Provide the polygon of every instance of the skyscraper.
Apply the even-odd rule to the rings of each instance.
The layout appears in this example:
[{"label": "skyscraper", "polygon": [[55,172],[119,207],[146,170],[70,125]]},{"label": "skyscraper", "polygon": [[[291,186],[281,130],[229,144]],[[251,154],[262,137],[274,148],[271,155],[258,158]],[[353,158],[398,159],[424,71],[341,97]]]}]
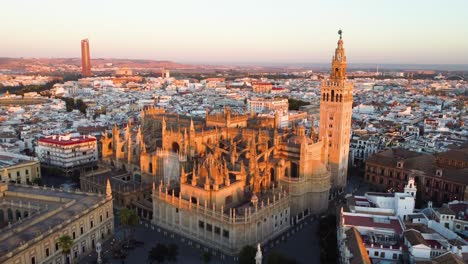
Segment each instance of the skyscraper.
[{"label": "skyscraper", "polygon": [[343,47],[342,32],[339,30],[340,38],[338,42],[338,46],[332,59],[332,66],[330,79],[322,81],[321,88],[320,119],[319,137],[323,139],[328,136],[329,148],[329,162],[332,175],[332,187],[335,191],[340,190],[346,186],[346,181],[348,165],[348,160],[353,96],[353,82],[346,80],[346,69],[347,65],[345,51]]},{"label": "skyscraper", "polygon": [[82,76],[85,77],[90,77],[91,75],[91,61],[89,47],[89,43],[88,39],[85,39],[81,40],[81,44],[82,64]]}]

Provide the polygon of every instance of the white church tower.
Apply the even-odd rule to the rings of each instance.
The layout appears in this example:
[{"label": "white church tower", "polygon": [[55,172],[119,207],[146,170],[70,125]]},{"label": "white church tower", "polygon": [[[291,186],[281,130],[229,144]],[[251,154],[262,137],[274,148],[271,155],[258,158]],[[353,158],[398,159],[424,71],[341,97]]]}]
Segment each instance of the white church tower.
[{"label": "white church tower", "polygon": [[414,177],[410,176],[407,184],[404,189],[404,193],[409,194],[413,197],[415,198],[416,196],[417,189],[415,183]]}]

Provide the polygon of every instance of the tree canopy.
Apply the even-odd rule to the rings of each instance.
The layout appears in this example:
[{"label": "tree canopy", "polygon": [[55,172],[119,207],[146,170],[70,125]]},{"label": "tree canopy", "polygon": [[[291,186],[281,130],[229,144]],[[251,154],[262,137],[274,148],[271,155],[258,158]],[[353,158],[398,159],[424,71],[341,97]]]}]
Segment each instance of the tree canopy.
[{"label": "tree canopy", "polygon": [[59,244],[59,246],[64,254],[68,254],[70,253],[73,242],[73,240],[70,236],[66,235],[64,235],[60,237],[58,242]]},{"label": "tree canopy", "polygon": [[255,264],[256,248],[252,246],[248,245],[242,248],[239,254],[239,264]]},{"label": "tree canopy", "polygon": [[168,260],[168,256],[169,250],[167,246],[163,244],[159,243],[157,243],[156,246],[151,249],[148,256],[148,261],[151,263],[155,262],[158,263],[162,263],[167,260]]},{"label": "tree canopy", "polygon": [[299,109],[301,106],[310,105],[310,103],[305,101],[300,100],[292,98],[288,98],[289,108],[287,109],[292,110],[299,110]]},{"label": "tree canopy", "polygon": [[210,252],[206,251],[204,252],[203,253],[201,257],[202,261],[202,262],[206,264],[211,262],[212,256]]},{"label": "tree canopy", "polygon": [[84,103],[82,99],[77,99],[75,103],[75,101],[73,98],[65,97],[61,97],[62,100],[65,101],[66,105],[66,111],[69,112],[73,111],[75,109],[79,110],[81,113],[85,114],[86,112],[87,107],[86,103]]},{"label": "tree canopy", "polygon": [[124,236],[127,240],[128,242],[127,235],[127,231],[129,228],[134,226],[138,224],[139,220],[139,218],[135,212],[134,211],[127,208],[122,208],[119,215],[120,219],[119,219],[124,231]]},{"label": "tree canopy", "polygon": [[267,262],[267,264],[296,264],[297,262],[296,260],[292,259],[289,258],[278,252],[274,251],[268,255]]}]

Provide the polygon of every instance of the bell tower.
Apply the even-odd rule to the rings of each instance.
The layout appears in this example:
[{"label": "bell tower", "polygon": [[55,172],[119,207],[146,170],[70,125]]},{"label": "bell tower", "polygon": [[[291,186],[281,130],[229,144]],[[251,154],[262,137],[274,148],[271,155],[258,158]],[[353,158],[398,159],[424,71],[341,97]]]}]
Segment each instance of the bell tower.
[{"label": "bell tower", "polygon": [[353,96],[353,82],[346,80],[346,70],[347,64],[345,50],[343,46],[342,32],[340,29],[337,33],[340,35],[334,55],[332,59],[330,79],[322,81],[321,86],[320,117],[319,138],[328,138],[329,146],[329,163],[332,175],[332,187],[335,191],[340,190],[346,186],[346,182],[348,166],[348,160],[350,137],[352,108]]}]

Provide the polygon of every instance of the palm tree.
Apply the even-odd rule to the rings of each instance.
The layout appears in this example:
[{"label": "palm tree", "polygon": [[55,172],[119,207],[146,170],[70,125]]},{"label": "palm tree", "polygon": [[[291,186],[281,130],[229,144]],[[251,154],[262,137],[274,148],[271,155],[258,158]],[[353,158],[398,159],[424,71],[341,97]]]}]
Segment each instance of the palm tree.
[{"label": "palm tree", "polygon": [[62,255],[65,257],[66,263],[69,263],[70,259],[69,260],[69,255],[71,251],[71,248],[73,244],[73,239],[68,235],[64,235],[60,237],[58,243],[62,251]]},{"label": "palm tree", "polygon": [[124,239],[127,239],[128,241],[127,234],[127,229],[134,226],[138,224],[139,220],[139,218],[134,211],[127,208],[122,208],[120,211],[120,221],[124,231]]}]

